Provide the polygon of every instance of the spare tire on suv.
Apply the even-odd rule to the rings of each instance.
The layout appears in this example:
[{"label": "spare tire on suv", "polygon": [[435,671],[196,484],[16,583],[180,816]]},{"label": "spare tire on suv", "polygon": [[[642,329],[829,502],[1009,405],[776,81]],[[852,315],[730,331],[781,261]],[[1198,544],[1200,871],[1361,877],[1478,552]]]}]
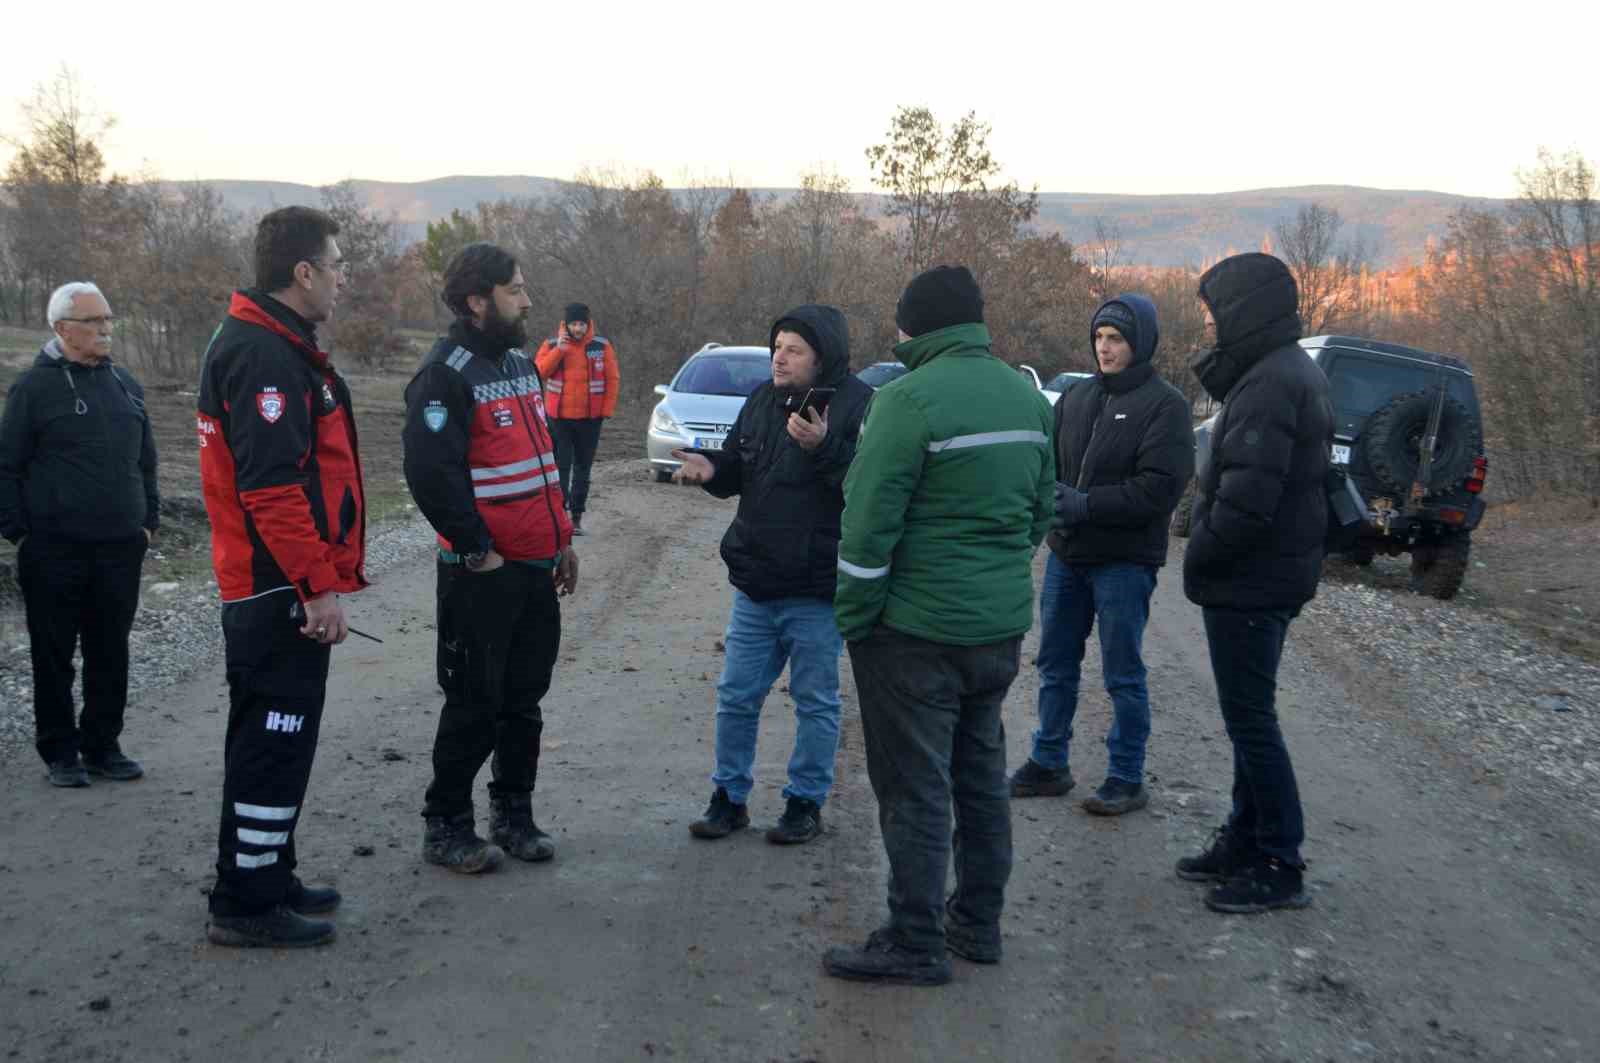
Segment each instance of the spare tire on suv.
[{"label": "spare tire on suv", "polygon": [[[1431,415],[1434,396],[1424,392],[1414,392],[1395,396],[1370,416],[1362,435],[1362,443],[1368,464],[1374,476],[1388,488],[1401,495],[1409,490],[1417,475],[1423,438]],[[1465,478],[1483,447],[1479,423],[1459,401],[1448,396],[1444,399],[1433,461],[1424,489],[1428,497],[1451,490]]]}]

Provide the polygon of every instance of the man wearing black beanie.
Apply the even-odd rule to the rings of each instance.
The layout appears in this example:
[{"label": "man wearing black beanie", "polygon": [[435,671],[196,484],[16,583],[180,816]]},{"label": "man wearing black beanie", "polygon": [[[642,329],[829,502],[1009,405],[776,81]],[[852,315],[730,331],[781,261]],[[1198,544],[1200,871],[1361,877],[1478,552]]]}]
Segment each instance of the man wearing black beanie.
[{"label": "man wearing black beanie", "polygon": [[1098,371],[1093,381],[1069,390],[1055,405],[1056,513],[1048,543],[1051,551],[1041,590],[1038,715],[1030,756],[1011,778],[1012,797],[1063,796],[1075,786],[1068,760],[1086,640],[1098,628],[1105,685],[1115,711],[1107,741],[1108,765],[1104,783],[1083,804],[1091,814],[1119,815],[1147,805],[1143,760],[1152,722],[1141,646],[1158,571],[1167,558],[1169,517],[1193,473],[1194,445],[1189,405],[1181,393],[1160,377],[1151,361],[1160,339],[1155,305],[1142,295],[1124,294],[1103,303],[1091,320],[1090,338]]},{"label": "man wearing black beanie", "polygon": [[[902,341],[893,351],[910,371],[875,393],[845,485],[835,610],[840,632],[847,641],[859,699],[869,772],[891,870],[888,922],[858,948],[834,947],[824,957],[825,971],[840,978],[928,985],[951,980],[947,948],[976,963],[998,963],[1001,950],[999,922],[1012,861],[1010,812],[1001,706],[1019,669],[1021,640],[1033,621],[1031,560],[1050,523],[1055,475],[1050,406],[1038,391],[992,353],[978,284],[965,267],[938,266],[917,276],[895,308]],[[952,801],[956,807],[955,890],[946,904],[945,878],[951,861]]]}]

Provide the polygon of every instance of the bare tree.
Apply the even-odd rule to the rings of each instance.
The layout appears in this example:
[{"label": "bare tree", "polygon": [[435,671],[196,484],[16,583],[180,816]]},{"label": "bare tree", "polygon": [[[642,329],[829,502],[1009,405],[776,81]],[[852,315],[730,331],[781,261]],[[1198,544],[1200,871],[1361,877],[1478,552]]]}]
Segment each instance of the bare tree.
[{"label": "bare tree", "polygon": [[1089,260],[1096,287],[1095,294],[1098,299],[1108,299],[1118,289],[1116,273],[1122,262],[1124,236],[1120,223],[1102,216],[1096,218],[1094,224],[1094,243],[1089,252]]},{"label": "bare tree", "polygon": [[1293,273],[1299,289],[1300,314],[1306,335],[1318,335],[1348,322],[1360,298],[1359,278],[1368,253],[1359,241],[1338,244],[1344,221],[1337,210],[1313,203],[1301,206],[1293,220],[1278,223],[1272,230],[1277,253]]}]

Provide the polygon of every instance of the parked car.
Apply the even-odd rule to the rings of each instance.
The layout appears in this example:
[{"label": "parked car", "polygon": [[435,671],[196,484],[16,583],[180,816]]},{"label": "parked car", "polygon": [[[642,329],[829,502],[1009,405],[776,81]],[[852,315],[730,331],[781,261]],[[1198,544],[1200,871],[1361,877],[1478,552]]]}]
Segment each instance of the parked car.
[{"label": "parked car", "polygon": [[762,383],[771,379],[771,351],[763,346],[726,346],[709,342],[686,361],[669,384],[655,386],[654,391],[663,397],[651,414],[646,437],[647,458],[658,483],[667,481],[682,463],[670,455],[672,450],[681,448],[720,449],[747,397]]},{"label": "parked car", "polygon": [[[1043,385],[1043,390],[1053,394],[1058,397],[1063,394],[1073,386],[1086,380],[1094,379],[1093,373],[1067,371],[1060,373]],[[1051,399],[1052,405],[1057,399]]]},{"label": "parked car", "polygon": [[1038,372],[1026,363],[1017,367],[1017,372],[1029,379],[1035,388],[1039,390],[1053,407],[1061,393],[1046,390]]},{"label": "parked car", "polygon": [[[1375,554],[1410,555],[1412,590],[1440,599],[1454,598],[1467,571],[1471,536],[1486,510],[1481,496],[1487,472],[1480,412],[1471,368],[1462,359],[1395,344],[1340,336],[1317,336],[1299,343],[1327,374],[1336,418],[1330,459],[1359,490],[1363,519],[1330,541],[1330,549],[1359,565],[1370,564]],[[1213,417],[1196,427],[1197,480],[1209,458]],[[1194,491],[1191,487],[1174,514],[1172,530],[1181,537],[1189,534]],[[1431,429],[1437,440],[1426,477],[1421,472],[1421,447]]]},{"label": "parked car", "polygon": [[908,372],[909,368],[899,361],[880,361],[864,368],[855,374],[860,381],[867,384],[875,390]]}]

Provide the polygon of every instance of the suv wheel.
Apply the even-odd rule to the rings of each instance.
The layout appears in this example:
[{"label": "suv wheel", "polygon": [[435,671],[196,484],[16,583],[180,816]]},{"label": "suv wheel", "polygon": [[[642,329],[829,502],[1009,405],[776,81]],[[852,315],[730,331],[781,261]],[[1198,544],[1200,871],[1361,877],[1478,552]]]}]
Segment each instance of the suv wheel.
[{"label": "suv wheel", "polygon": [[1441,600],[1449,600],[1456,596],[1464,580],[1470,554],[1470,534],[1460,533],[1428,545],[1419,545],[1413,549],[1411,557],[1411,587],[1413,591]]}]

